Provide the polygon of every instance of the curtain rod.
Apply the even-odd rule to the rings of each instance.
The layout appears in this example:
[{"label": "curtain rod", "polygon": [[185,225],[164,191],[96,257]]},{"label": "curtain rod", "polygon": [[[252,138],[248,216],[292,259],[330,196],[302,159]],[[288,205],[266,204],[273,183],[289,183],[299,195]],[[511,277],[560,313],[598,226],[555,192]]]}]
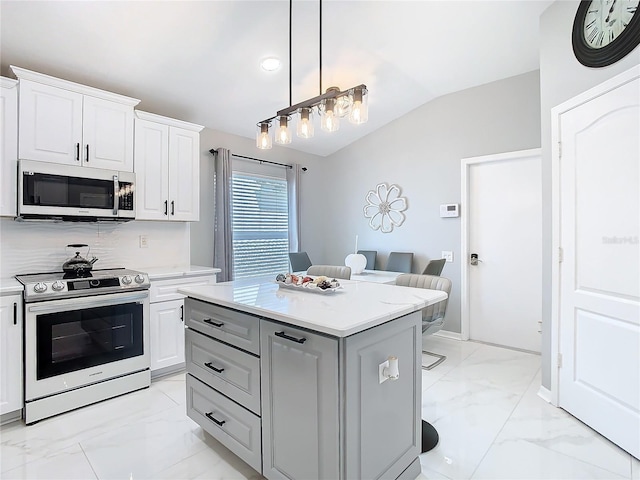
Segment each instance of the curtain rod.
[{"label": "curtain rod", "polygon": [[[272,164],[285,167],[286,168],[293,168],[293,166],[289,164],[285,164],[266,160],[250,157],[241,155],[233,154],[234,153],[230,154],[235,157],[240,158],[256,161],[261,163],[265,163]],[[218,152],[214,149],[210,149],[209,152],[214,155]],[[303,167],[303,170],[306,171],[306,167]]]}]

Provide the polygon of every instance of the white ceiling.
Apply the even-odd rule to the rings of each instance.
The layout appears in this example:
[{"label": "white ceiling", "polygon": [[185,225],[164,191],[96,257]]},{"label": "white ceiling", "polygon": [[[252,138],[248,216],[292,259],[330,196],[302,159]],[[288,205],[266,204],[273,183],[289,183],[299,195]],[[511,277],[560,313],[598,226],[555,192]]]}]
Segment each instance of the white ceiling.
[{"label": "white ceiling", "polygon": [[[0,1],[1,74],[12,77],[8,65],[14,65],[141,99],[139,109],[196,123],[228,133],[255,138],[255,124],[289,105],[289,0],[225,1]],[[474,1],[438,1],[416,0],[359,1],[323,0],[322,88],[334,85],[344,89],[363,83],[369,87],[369,123],[355,127],[344,120],[338,133],[323,133],[316,122],[316,136],[310,140],[294,138],[291,148],[324,156],[336,151],[436,97],[539,68],[539,16],[553,1],[534,0]],[[294,104],[319,94],[318,0],[293,0],[292,100]],[[259,68],[260,59],[274,55],[282,58],[283,66],[276,72],[266,73]]]}]

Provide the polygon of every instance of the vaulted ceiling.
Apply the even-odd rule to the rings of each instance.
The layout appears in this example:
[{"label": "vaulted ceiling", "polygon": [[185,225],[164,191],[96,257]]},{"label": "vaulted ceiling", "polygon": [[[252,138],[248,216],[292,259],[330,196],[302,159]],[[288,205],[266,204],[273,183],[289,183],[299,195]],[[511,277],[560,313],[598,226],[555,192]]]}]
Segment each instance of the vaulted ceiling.
[{"label": "vaulted ceiling", "polygon": [[[139,109],[197,123],[216,130],[253,138],[257,123],[289,105],[289,0],[232,1],[0,1],[0,58],[2,75],[11,76],[9,64],[141,99]],[[553,1],[533,0],[476,1],[380,0],[356,1],[326,0],[322,1],[322,68],[320,77],[318,0],[294,0],[292,9],[291,94],[292,104],[320,94],[320,79],[324,90],[331,85],[345,89],[363,83],[369,88],[369,122],[356,127],[345,120],[338,132],[331,134],[321,131],[317,124],[315,138],[306,140],[294,138],[290,148],[325,156],[336,151],[438,96],[539,69],[539,16]],[[279,70],[267,73],[260,68],[261,59],[275,55],[284,62]]]}]

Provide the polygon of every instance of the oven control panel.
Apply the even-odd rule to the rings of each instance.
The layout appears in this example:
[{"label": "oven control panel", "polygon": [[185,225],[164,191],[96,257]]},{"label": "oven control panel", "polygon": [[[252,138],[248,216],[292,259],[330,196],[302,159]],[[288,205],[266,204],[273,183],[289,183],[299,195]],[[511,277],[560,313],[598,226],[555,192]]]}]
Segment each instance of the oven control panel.
[{"label": "oven control panel", "polygon": [[91,276],[80,278],[66,278],[61,274],[38,274],[15,276],[25,286],[24,295],[25,301],[29,302],[94,295],[146,289],[150,288],[150,280],[146,273],[122,269],[91,271]]}]

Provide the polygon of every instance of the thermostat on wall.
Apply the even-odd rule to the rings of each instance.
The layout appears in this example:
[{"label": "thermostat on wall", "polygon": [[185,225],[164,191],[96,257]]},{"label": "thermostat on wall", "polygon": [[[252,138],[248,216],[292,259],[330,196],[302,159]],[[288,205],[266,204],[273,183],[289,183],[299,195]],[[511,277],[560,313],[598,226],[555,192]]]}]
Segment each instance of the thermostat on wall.
[{"label": "thermostat on wall", "polygon": [[440,206],[440,217],[446,218],[449,217],[459,217],[459,204],[443,204],[441,205]]}]

